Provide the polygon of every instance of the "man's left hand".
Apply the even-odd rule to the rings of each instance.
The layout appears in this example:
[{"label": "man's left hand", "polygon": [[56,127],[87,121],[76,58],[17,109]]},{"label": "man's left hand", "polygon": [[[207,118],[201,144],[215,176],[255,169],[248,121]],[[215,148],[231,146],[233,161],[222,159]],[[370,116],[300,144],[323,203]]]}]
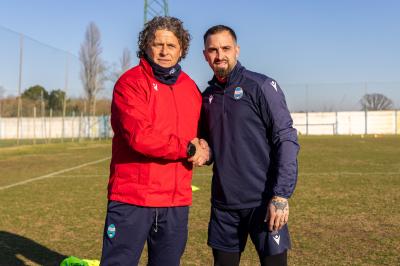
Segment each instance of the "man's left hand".
[{"label": "man's left hand", "polygon": [[194,166],[203,166],[210,158],[210,149],[207,142],[203,139],[201,139],[195,138],[190,142],[196,146],[196,152],[194,156],[188,159],[188,161],[193,163]]},{"label": "man's left hand", "polygon": [[277,231],[281,229],[288,221],[289,213],[289,207],[288,200],[285,198],[274,196],[270,201],[268,205],[267,215],[266,216],[264,222],[267,222],[270,231]]}]

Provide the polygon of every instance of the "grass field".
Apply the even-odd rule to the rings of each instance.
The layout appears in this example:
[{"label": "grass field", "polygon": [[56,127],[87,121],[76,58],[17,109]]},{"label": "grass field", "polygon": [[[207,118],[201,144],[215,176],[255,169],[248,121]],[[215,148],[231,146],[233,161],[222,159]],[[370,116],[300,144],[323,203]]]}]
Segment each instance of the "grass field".
[{"label": "grass field", "polygon": [[[290,202],[291,212],[289,222],[293,247],[289,255],[289,265],[400,265],[400,173],[400,137],[386,136],[378,138],[368,137],[302,137],[300,138],[301,148],[299,159],[299,178],[296,191]],[[23,146],[4,145],[0,150],[0,265],[57,265],[66,256],[72,255],[83,258],[100,259],[101,242],[106,203],[106,190],[110,151],[110,141],[79,143],[57,143]],[[192,184],[201,187],[200,191],[194,192],[194,202],[190,212],[189,239],[181,265],[212,265],[211,253],[206,244],[207,226],[209,215],[209,196],[211,168],[196,169]],[[257,256],[249,241],[240,265],[257,265]],[[105,159],[89,165],[83,164]],[[140,264],[145,265],[145,255]]]}]

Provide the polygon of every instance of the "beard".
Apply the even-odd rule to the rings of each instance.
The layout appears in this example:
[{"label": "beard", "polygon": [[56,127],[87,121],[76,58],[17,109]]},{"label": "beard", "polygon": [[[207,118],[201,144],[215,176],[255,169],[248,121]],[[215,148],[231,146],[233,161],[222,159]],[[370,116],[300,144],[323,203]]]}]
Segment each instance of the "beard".
[{"label": "beard", "polygon": [[231,64],[230,64],[228,60],[226,60],[227,64],[227,66],[226,68],[222,68],[216,67],[215,70],[215,74],[219,79],[223,79],[227,78],[230,73],[231,72],[233,68]]},{"label": "beard", "polygon": [[215,74],[218,78],[222,79],[226,78],[229,74],[231,70],[230,71],[229,67],[227,68],[216,68],[215,73]]}]

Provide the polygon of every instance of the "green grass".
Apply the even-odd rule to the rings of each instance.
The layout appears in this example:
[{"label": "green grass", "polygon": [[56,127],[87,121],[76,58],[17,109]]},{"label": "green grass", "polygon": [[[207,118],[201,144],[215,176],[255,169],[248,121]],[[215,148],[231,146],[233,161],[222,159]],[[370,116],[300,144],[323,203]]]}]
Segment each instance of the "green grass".
[{"label": "green grass", "polygon": [[63,140],[59,138],[47,139],[22,139],[18,140],[14,139],[2,139],[0,142],[0,148],[9,147],[23,146],[28,145],[45,144],[49,144],[53,143],[54,144],[60,143],[79,142],[96,141],[100,140],[98,138],[94,139],[82,138],[81,139],[74,137],[76,138],[64,138]]},{"label": "green grass", "polygon": [[[307,137],[301,136],[301,151],[299,157],[299,179],[295,193],[290,201],[290,215],[289,224],[293,245],[289,255],[289,265],[400,265],[400,209],[397,205],[400,201],[400,136],[369,137]],[[0,265],[57,265],[64,256],[72,255],[84,258],[99,259],[101,251],[101,242],[106,204],[106,191],[109,161],[98,163],[31,183],[0,190]],[[88,142],[79,143],[55,143],[30,146],[9,146],[0,149],[0,188],[4,186],[110,156],[111,150],[110,141]],[[212,265],[212,255],[206,244],[209,209],[211,168],[197,168],[192,183],[202,189],[193,193],[194,202],[190,212],[189,237],[181,265]],[[242,265],[258,265],[257,257],[249,239],[247,248],[242,257]],[[145,266],[146,258],[145,253],[140,263]]]}]

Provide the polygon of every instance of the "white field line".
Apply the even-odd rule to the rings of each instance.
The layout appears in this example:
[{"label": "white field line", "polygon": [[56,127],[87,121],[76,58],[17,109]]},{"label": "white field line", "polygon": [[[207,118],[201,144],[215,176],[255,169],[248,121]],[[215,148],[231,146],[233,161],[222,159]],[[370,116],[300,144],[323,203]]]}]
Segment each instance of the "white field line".
[{"label": "white field line", "polygon": [[[109,175],[108,171],[107,173],[103,174],[89,174],[71,175],[57,175],[57,178],[77,178],[94,177],[108,177]],[[211,177],[212,175],[212,173],[208,174],[193,174],[193,176],[207,176]]]},{"label": "white field line", "polygon": [[[300,172],[299,175],[304,176],[315,176],[322,175],[324,176],[329,175],[333,176],[338,175],[361,175],[365,176],[376,175],[400,175],[400,172],[371,172],[367,173],[363,172],[323,172],[319,173],[311,172]],[[59,175],[56,177],[65,178],[69,178],[78,177],[76,178],[83,177],[99,177],[97,176],[104,177],[108,177],[109,173],[107,172],[103,174],[90,174],[70,175]],[[205,173],[193,174],[193,176],[207,176],[212,177],[212,173],[211,172],[209,173]]]},{"label": "white field line", "polygon": [[108,177],[109,175],[109,173],[104,173],[106,174],[89,174],[73,175],[57,175],[57,178],[77,178],[94,177]]},{"label": "white field line", "polygon": [[341,175],[357,175],[361,176],[380,175],[400,175],[400,172],[367,172],[369,173],[361,172],[320,172],[322,173],[314,172],[299,172],[299,175],[304,176],[312,176],[325,175],[323,176],[330,175],[334,176]]},{"label": "white field line", "polygon": [[82,164],[74,167],[68,168],[51,173],[41,176],[32,178],[19,182],[12,184],[6,186],[0,187],[0,191],[3,190],[17,186],[22,185],[33,182],[56,176],[56,175],[71,171],[77,169],[84,167],[102,162],[110,159],[112,157],[108,157],[94,161]]},{"label": "white field line", "polygon": [[[299,172],[299,175],[315,176],[322,175],[363,175],[367,176],[372,175],[400,175],[400,172],[367,172],[369,173],[361,172],[323,172],[319,173],[313,172]],[[192,174],[195,176],[212,176],[212,173],[206,174],[207,173],[203,173],[201,174]]]},{"label": "white field line", "polygon": [[[108,157],[102,159],[90,162],[73,167],[54,172],[46,175],[33,178],[2,187],[0,187],[0,191],[17,186],[44,179],[56,176],[61,178],[78,177],[85,177],[104,176],[108,176],[108,172],[103,175],[99,174],[75,175],[64,175],[60,176],[59,174],[67,172],[87,166],[98,163],[102,162],[111,158],[112,157]],[[334,172],[312,173],[304,173],[300,172],[299,175],[304,176],[330,175],[400,175],[400,172],[371,172],[367,173],[359,172]],[[212,173],[203,173],[199,174],[193,174],[193,176],[207,176],[212,177]]]}]

